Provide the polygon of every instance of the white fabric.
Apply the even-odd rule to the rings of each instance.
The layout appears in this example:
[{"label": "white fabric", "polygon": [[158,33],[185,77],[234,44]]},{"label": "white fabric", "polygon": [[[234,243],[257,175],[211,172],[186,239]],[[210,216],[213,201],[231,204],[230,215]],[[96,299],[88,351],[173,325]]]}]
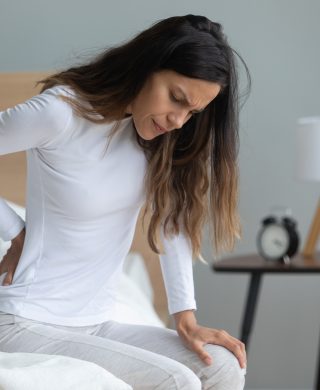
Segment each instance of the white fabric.
[{"label": "white fabric", "polygon": [[[24,225],[24,221],[15,214],[13,210],[9,206],[8,208],[4,199],[0,198],[0,208],[1,212],[0,216],[2,223],[0,221],[0,235],[5,241],[9,241],[13,238],[17,236],[19,232],[23,229]],[[6,222],[5,224],[2,222]]]},{"label": "white fabric", "polygon": [[97,364],[136,389],[153,390],[185,389],[196,390],[205,389],[228,390],[242,390],[244,386],[246,370],[241,368],[238,360],[232,352],[220,345],[208,344],[203,347],[214,362],[209,366],[205,365],[195,352],[188,349],[183,343],[175,330],[153,326],[124,324],[111,320],[104,323],[85,327],[67,327],[56,325],[47,326],[43,323],[8,314],[0,314],[0,349],[9,352],[14,352],[19,349],[29,353],[39,352],[47,354],[68,356]]},{"label": "white fabric", "polygon": [[[46,384],[46,390],[85,390],[89,389],[104,390],[129,390],[133,388],[126,383],[98,365],[87,361],[62,356],[32,353],[10,353],[0,352],[0,390],[43,390],[43,385]],[[152,302],[151,283],[141,255],[130,252],[126,257],[119,284],[117,288],[114,320],[124,323],[156,326],[165,328],[165,324],[160,319],[154,309]],[[25,216],[25,209],[8,201],[11,208],[24,220]],[[0,239],[0,260],[10,246],[10,242],[5,242]],[[5,274],[0,276],[0,284],[4,280]]]},{"label": "white fabric", "polygon": [[[156,313],[153,304],[153,288],[142,256],[138,253],[134,252],[129,252],[124,260],[123,271],[120,276],[116,291],[116,299],[113,320],[125,323],[157,326],[162,327],[166,326]],[[25,209],[15,203],[7,202],[11,209],[25,221]],[[11,243],[8,241],[3,241],[0,237],[0,260],[9,248]],[[0,275],[0,284],[2,284],[6,274]]]},{"label": "white fabric", "polygon": [[165,325],[158,316],[154,309],[153,304],[139,287],[132,281],[130,277],[123,273],[120,278],[120,282],[117,289],[115,308],[113,319],[116,321],[123,323],[146,325],[151,325],[161,327],[165,327]]},{"label": "white fabric", "polygon": [[[143,151],[137,143],[135,131],[130,117],[122,121],[105,154],[108,134],[114,124],[96,124],[76,115],[69,104],[61,100],[57,95],[73,93],[69,87],[59,86],[50,89],[21,104],[0,113],[0,155],[26,150],[28,163],[26,213],[26,236],[23,251],[11,286],[0,286],[0,310],[23,317],[59,325],[82,326],[100,323],[114,317],[116,290],[125,257],[129,251],[133,237],[137,218],[145,199],[144,178],[147,162]],[[164,254],[160,258],[167,294],[170,314],[189,309],[196,309],[192,271],[192,254],[188,239],[181,233],[178,237],[163,240]],[[13,238],[22,226],[20,217],[10,211],[7,203],[2,201],[0,205],[0,235],[7,240]]]},{"label": "white fabric", "polygon": [[47,390],[86,390],[90,389],[101,390],[132,390],[132,387],[103,368],[96,364],[90,362],[63,356],[53,356],[44,354],[24,353],[6,353],[0,352],[0,390],[42,390],[45,388]]},{"label": "white fabric", "polygon": [[144,295],[148,297],[149,301],[153,302],[154,297],[153,288],[143,258],[139,253],[135,252],[129,252],[124,263],[123,268],[124,273],[130,276],[130,279],[134,281],[143,291]]}]

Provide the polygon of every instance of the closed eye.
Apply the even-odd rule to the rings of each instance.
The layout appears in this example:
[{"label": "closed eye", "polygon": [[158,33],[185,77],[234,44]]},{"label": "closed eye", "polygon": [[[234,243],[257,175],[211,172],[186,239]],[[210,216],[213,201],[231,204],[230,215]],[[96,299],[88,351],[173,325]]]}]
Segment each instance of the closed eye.
[{"label": "closed eye", "polygon": [[[170,98],[174,103],[178,103],[184,105],[188,105],[188,104],[185,100],[181,100],[178,98],[172,93],[170,93]],[[200,110],[194,110],[189,113],[192,115],[193,115],[201,113],[201,112],[205,110],[204,109]]]},{"label": "closed eye", "polygon": [[170,93],[170,97],[173,102],[180,103],[180,102],[183,103],[172,93]]}]

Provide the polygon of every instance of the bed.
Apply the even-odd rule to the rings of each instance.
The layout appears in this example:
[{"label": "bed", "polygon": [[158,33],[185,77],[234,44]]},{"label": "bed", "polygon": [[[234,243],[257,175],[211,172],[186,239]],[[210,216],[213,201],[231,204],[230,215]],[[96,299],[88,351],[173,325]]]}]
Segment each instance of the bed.
[{"label": "bed", "polygon": [[[0,390],[25,390],[29,389],[38,390],[43,389],[43,380],[45,379],[46,389],[70,390],[75,388],[79,390],[91,388],[98,389],[131,389],[128,385],[97,365],[79,360],[58,356],[34,354],[13,353],[9,354],[0,351]],[[141,217],[139,217],[133,242],[130,251],[126,257],[117,293],[116,313],[114,320],[127,323],[146,324],[162,327],[171,327],[170,318],[168,314],[167,301],[158,255],[152,252],[147,242],[146,235],[142,228]],[[21,217],[25,219],[25,187],[26,175],[25,152],[0,156],[0,197],[4,198],[8,203]],[[23,101],[40,92],[34,85],[35,81],[44,77],[50,73],[31,72],[29,73],[0,73],[0,111]],[[11,243],[0,240],[0,260],[3,256]],[[63,384],[59,380],[62,376],[66,379]],[[0,276],[1,285],[5,274]],[[144,212],[142,208],[140,216]]]}]

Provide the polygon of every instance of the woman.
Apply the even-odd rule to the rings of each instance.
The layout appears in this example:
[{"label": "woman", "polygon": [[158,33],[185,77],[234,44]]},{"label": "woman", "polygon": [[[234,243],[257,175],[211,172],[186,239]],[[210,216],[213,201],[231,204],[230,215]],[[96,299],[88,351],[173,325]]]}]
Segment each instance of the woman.
[{"label": "woman", "polygon": [[[162,20],[124,45],[108,50],[84,65],[72,68],[41,80],[43,93],[0,114],[0,154],[27,150],[28,172],[26,225],[2,200],[0,204],[0,237],[13,242],[2,262],[0,272],[6,274],[0,293],[0,350],[11,352],[36,352],[69,356],[97,363],[136,389],[243,389],[246,357],[244,344],[224,331],[200,326],[194,314],[196,307],[192,274],[192,258],[200,258],[201,231],[205,222],[213,222],[215,252],[233,248],[236,237],[241,237],[237,211],[238,89],[234,52],[229,46],[220,25],[200,16],[188,15]],[[157,237],[158,230],[164,249],[160,258],[169,304],[169,313],[175,317],[176,330],[145,326],[121,324],[112,320],[115,287],[125,257],[130,247],[139,211],[144,203],[152,214],[147,236],[151,247],[158,254]]]}]

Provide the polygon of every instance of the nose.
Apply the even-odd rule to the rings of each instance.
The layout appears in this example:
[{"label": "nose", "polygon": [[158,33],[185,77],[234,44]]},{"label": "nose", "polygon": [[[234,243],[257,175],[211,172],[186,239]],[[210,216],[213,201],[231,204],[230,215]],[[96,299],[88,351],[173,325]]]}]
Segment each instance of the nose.
[{"label": "nose", "polygon": [[178,129],[182,127],[189,118],[190,116],[189,111],[183,110],[175,111],[173,111],[168,114],[168,120],[171,126],[172,126],[176,129]]}]

